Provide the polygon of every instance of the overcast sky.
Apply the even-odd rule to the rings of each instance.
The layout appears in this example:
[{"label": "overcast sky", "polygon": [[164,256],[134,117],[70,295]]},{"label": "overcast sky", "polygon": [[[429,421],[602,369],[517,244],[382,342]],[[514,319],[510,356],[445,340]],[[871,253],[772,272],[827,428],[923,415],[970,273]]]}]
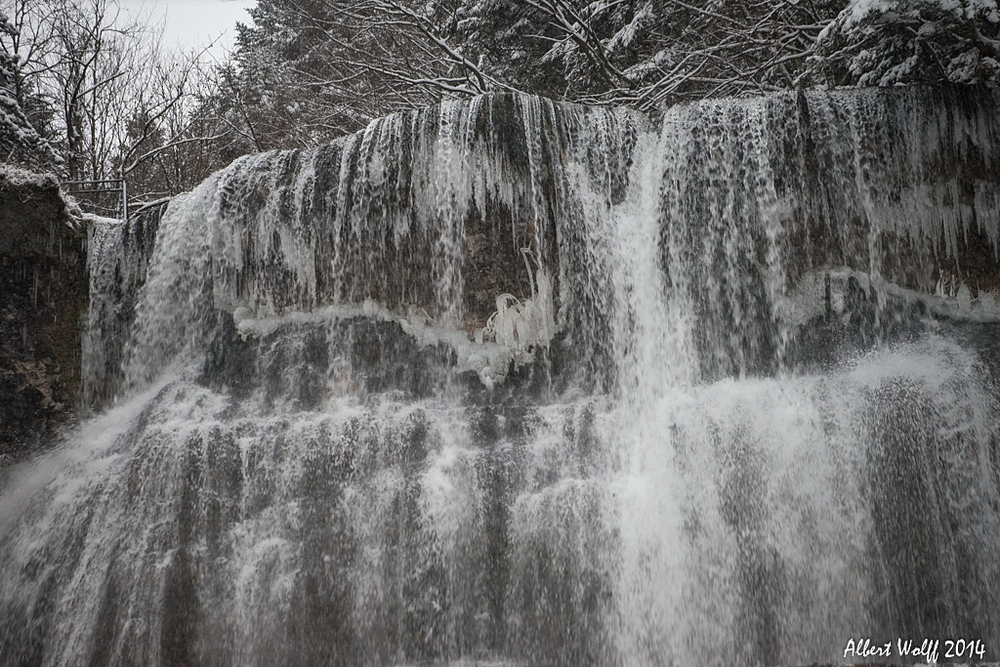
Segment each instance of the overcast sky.
[{"label": "overcast sky", "polygon": [[236,39],[235,22],[252,23],[246,10],[256,4],[255,0],[120,0],[123,10],[156,23],[166,18],[164,47],[174,47],[178,45],[185,50],[207,45],[211,40],[223,35],[211,53],[218,58],[231,49]]}]

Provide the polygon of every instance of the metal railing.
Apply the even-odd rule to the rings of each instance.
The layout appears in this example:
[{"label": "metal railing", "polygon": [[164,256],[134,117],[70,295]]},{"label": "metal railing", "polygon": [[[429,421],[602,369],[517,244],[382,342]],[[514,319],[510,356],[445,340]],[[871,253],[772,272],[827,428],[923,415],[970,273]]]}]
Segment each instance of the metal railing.
[{"label": "metal railing", "polygon": [[[127,182],[123,179],[81,180],[63,181],[62,186],[64,191],[74,196],[80,204],[91,208],[93,213],[104,214],[110,213],[120,217],[123,221],[128,219],[129,207]],[[106,203],[110,198],[105,195],[117,195],[113,200],[113,204]]]}]

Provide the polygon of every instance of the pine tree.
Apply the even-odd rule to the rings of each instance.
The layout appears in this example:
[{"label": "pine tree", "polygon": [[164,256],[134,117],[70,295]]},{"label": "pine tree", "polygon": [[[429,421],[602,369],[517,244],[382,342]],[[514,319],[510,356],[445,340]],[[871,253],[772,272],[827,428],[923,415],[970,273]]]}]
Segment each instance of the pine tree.
[{"label": "pine tree", "polygon": [[1000,13],[995,0],[883,0],[879,3],[868,0],[852,0],[820,36],[817,49],[821,71],[828,82],[837,85],[883,86],[907,83],[946,81],[965,83],[997,80],[1000,73]]}]

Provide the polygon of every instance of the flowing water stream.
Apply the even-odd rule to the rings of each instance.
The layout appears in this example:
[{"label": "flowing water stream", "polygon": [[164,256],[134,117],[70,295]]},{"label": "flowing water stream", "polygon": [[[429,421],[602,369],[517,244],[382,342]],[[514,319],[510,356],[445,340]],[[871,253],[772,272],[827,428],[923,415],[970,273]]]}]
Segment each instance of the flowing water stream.
[{"label": "flowing water stream", "polygon": [[133,255],[117,229],[94,230],[87,392],[95,414],[54,448],[0,475],[0,665],[391,665],[436,664],[596,665],[785,664],[843,660],[850,641],[897,647],[897,639],[971,640],[965,659],[1000,658],[1000,312],[995,283],[1000,204],[1000,90],[981,88],[813,92],[682,105],[653,120],[620,110],[590,109],[516,96],[487,97],[389,117],[323,148],[247,156],[169,204],[148,263],[128,269],[135,316],[122,328],[119,265]]}]

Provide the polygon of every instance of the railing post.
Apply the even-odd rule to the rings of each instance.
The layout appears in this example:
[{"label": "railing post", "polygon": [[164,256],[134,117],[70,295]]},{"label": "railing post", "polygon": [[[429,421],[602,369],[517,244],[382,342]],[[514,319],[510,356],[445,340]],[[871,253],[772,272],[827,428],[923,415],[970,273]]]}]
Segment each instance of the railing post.
[{"label": "railing post", "polygon": [[127,224],[128,218],[128,194],[127,183],[124,177],[124,173],[120,173],[121,181],[123,217],[123,222]]}]

